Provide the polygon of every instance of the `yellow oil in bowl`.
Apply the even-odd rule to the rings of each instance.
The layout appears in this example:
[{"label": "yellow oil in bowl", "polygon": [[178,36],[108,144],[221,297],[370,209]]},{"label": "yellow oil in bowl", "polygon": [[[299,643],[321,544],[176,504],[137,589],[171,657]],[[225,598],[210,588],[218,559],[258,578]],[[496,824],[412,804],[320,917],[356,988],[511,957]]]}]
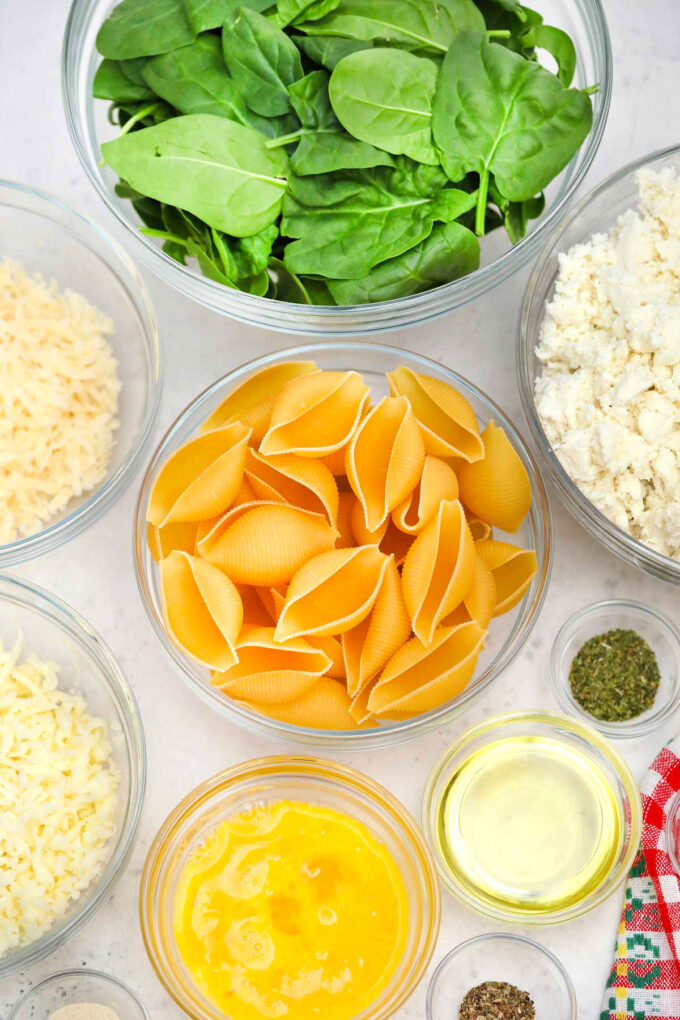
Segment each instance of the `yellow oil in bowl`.
[{"label": "yellow oil in bowl", "polygon": [[560,911],[584,900],[603,882],[620,854],[625,835],[625,818],[607,775],[585,748],[547,736],[508,736],[478,748],[461,761],[442,790],[436,807],[435,832],[440,856],[456,882],[475,899],[495,908],[536,915]]}]

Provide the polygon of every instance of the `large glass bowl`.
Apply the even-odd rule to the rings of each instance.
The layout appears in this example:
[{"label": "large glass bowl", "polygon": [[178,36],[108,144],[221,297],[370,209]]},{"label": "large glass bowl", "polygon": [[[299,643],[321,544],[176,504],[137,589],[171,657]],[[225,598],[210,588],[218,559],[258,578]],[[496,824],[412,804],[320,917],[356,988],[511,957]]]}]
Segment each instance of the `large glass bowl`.
[{"label": "large glass bowl", "polygon": [[96,32],[114,4],[109,0],[74,0],[67,24],[63,51],[62,84],[68,126],[80,161],[103,201],[129,234],[136,257],[173,287],[209,308],[243,322],[289,333],[347,336],[383,332],[423,322],[446,313],[489,291],[533,258],[539,250],[547,233],[563,214],[587,172],[599,146],[609,110],[612,80],[612,56],[602,0],[542,0],[538,6],[546,21],[571,33],[578,55],[575,86],[600,85],[593,99],[594,121],[592,131],[572,161],[548,188],[546,211],[540,219],[532,222],[528,236],[513,248],[498,230],[483,243],[482,267],[472,275],[419,295],[368,305],[335,307],[300,305],[253,296],[224,287],[181,265],[162,252],[157,242],[139,233],[139,221],[129,203],[118,198],[113,190],[117,179],[109,167],[100,167],[100,144],[116,133],[107,120],[107,102],[93,100],[91,86],[99,58],[95,46]]},{"label": "large glass bowl", "polygon": [[372,1005],[356,1016],[354,1020],[387,1020],[413,992],[427,969],[437,939],[440,917],[440,892],[432,856],[413,818],[388,791],[356,770],[327,761],[310,758],[284,756],[253,760],[218,774],[193,790],[168,816],[151,845],[142,876],[140,892],[141,931],[150,960],[167,991],[191,1020],[226,1020],[223,1013],[210,1003],[195,985],[181,959],[172,931],[176,887],[187,858],[224,819],[256,803],[297,800],[335,809],[363,822],[394,857],[406,887],[409,900],[407,946],[391,980]]},{"label": "large glass bowl", "polygon": [[103,718],[108,725],[113,761],[119,776],[116,832],[110,842],[108,858],[99,874],[56,924],[34,942],[0,956],[0,977],[23,970],[54,952],[80,929],[108,899],[127,862],[138,826],[143,802],[146,776],[146,754],[142,722],[133,692],[117,661],[98,633],[71,608],[46,591],[8,575],[0,575],[0,637],[6,649],[12,647],[21,634],[24,651],[59,665],[59,682],[66,690],[83,695],[90,714]]},{"label": "large glass bowl", "polygon": [[680,172],[680,146],[675,146],[644,157],[622,168],[593,189],[570,211],[550,238],[535,265],[528,283],[518,324],[517,347],[517,367],[521,397],[534,443],[538,450],[541,464],[566,508],[587,531],[604,546],[630,564],[665,581],[680,585],[680,561],[669,558],[638,541],[609,520],[578,488],[558,459],[545,433],[536,409],[534,398],[534,382],[541,371],[541,365],[535,353],[539,340],[546,302],[551,299],[559,267],[559,256],[576,244],[584,243],[595,233],[609,231],[623,212],[638,205],[636,174],[642,167],[658,170],[667,165]]},{"label": "large glass bowl", "polygon": [[[394,348],[366,343],[328,342],[289,349],[251,361],[213,383],[180,414],[161,441],[146,472],[137,504],[134,544],[137,579],[142,601],[156,634],[185,681],[214,708],[244,728],[259,735],[294,742],[314,749],[358,750],[391,744],[439,727],[467,709],[500,675],[518,654],[538,617],[549,582],[552,550],[552,520],[547,494],[536,465],[518,432],[497,405],[470,382],[441,365],[420,356]],[[439,708],[409,720],[384,724],[377,728],[352,731],[316,730],[284,723],[254,713],[238,705],[209,683],[209,672],[180,650],[168,636],[162,618],[158,568],[149,552],[146,539],[146,511],[151,488],[159,470],[169,456],[198,430],[199,426],[232,388],[266,366],[297,359],[312,359],[323,369],[359,371],[378,399],[389,392],[384,373],[402,365],[437,378],[457,388],[468,399],[483,426],[493,417],[496,424],[503,427],[529,475],[533,496],[531,509],[518,534],[507,540],[536,550],[538,571],[521,603],[511,612],[494,620],[473,680],[457,698]]]},{"label": "large glass bowl", "polygon": [[155,316],[145,285],[130,258],[109,235],[56,198],[20,184],[0,180],[0,256],[22,263],[28,274],[40,274],[48,281],[55,280],[60,288],[77,291],[112,319],[115,330],[108,340],[116,358],[121,386],[118,413],[119,424],[106,477],[96,488],[70,501],[64,512],[38,532],[0,546],[0,569],[10,566],[52,550],[84,530],[112,504],[130,480],[149,439],[157,411],[161,387],[161,355]]}]

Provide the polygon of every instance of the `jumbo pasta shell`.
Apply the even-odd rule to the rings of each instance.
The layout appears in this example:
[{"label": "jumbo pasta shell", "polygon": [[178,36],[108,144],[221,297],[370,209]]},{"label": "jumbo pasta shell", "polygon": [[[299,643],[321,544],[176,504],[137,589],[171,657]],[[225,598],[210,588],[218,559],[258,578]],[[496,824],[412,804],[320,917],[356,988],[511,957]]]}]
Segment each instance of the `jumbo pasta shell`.
[{"label": "jumbo pasta shell", "polygon": [[342,644],[348,693],[352,697],[358,694],[381,669],[397,650],[409,638],[411,631],[410,618],[403,599],[399,574],[393,558],[389,558],[383,574],[379,591],[371,612],[358,625],[342,635]]},{"label": "jumbo pasta shell", "polygon": [[461,505],[458,501],[441,502],[437,515],[417,536],[406,557],[402,573],[402,586],[405,603],[410,614],[414,633],[425,645],[429,644],[439,623],[461,603],[471,588],[474,576],[475,548]]},{"label": "jumbo pasta shell", "polygon": [[483,521],[471,512],[467,507],[463,506],[467,522],[473,538],[474,542],[484,541],[493,537],[493,531],[491,526],[487,522]]},{"label": "jumbo pasta shell", "polygon": [[351,703],[344,685],[337,681],[326,677],[321,677],[311,689],[293,701],[279,704],[275,704],[242,700],[239,704],[257,713],[271,717],[288,724],[309,728],[329,730],[349,730],[361,728],[349,714]]},{"label": "jumbo pasta shell", "polygon": [[259,444],[268,428],[273,406],[279,393],[292,379],[320,371],[313,361],[292,361],[267,367],[257,372],[233,389],[204,422],[201,431],[216,428],[235,420],[239,421],[252,430],[251,441],[255,446]]},{"label": "jumbo pasta shell", "polygon": [[244,627],[238,640],[236,648],[238,662],[223,673],[213,673],[212,683],[234,698],[269,703],[280,703],[291,701],[310,690],[331,665],[331,660],[323,651],[300,638],[285,642],[274,641],[274,627]]},{"label": "jumbo pasta shell", "polygon": [[413,490],[419,481],[425,460],[425,446],[421,430],[406,397],[385,397],[361,422],[349,444],[346,456],[346,473],[351,486],[362,506],[367,530],[373,532],[384,522],[392,510],[400,504]]},{"label": "jumbo pasta shell", "polygon": [[225,671],[237,661],[235,646],[242,625],[243,609],[239,593],[232,581],[214,565],[181,551],[174,551],[160,563],[162,609],[167,630],[176,645],[212,670]]},{"label": "jumbo pasta shell", "polygon": [[370,682],[365,688],[352,698],[349,713],[353,720],[360,725],[374,724],[377,722],[372,714],[368,709],[368,703],[370,695],[374,682]]},{"label": "jumbo pasta shell", "polygon": [[459,476],[461,500],[475,515],[492,526],[507,532],[515,533],[519,529],[531,506],[532,496],[530,479],[519,456],[502,428],[490,421],[482,434],[484,445],[484,457],[476,462],[461,465]]},{"label": "jumbo pasta shell", "polygon": [[219,535],[213,540],[214,532],[198,546],[201,554],[225,572],[236,583],[270,587],[288,582],[305,562],[320,553],[333,548],[337,535],[336,531],[323,516],[283,504],[252,504],[240,509],[225,526],[218,525]]},{"label": "jumbo pasta shell", "polygon": [[466,461],[473,462],[481,459],[485,451],[474,411],[466,398],[451,386],[438,379],[415,372],[404,365],[387,374],[392,393],[407,396],[423,432],[427,453],[440,457],[459,457]]},{"label": "jumbo pasta shell", "polygon": [[458,479],[452,467],[443,460],[427,454],[420,479],[414,490],[392,513],[392,520],[401,531],[413,535],[420,533],[428,522],[436,516],[441,502],[448,500],[452,501],[458,499],[459,493]]},{"label": "jumbo pasta shell", "polygon": [[285,601],[286,585],[282,584],[277,587],[259,587],[254,589],[262,604],[265,608],[271,621],[275,624],[279,618]]},{"label": "jumbo pasta shell", "polygon": [[237,585],[237,589],[241,598],[243,609],[243,627],[250,626],[270,626],[274,622],[264,603],[258,594],[259,590],[249,585]]},{"label": "jumbo pasta shell", "polygon": [[318,555],[301,567],[292,579],[287,592],[286,601],[276,629],[277,640],[285,640],[296,636],[341,634],[355,626],[368,615],[377,597],[388,561],[375,544],[351,549],[338,549]]},{"label": "jumbo pasta shell", "polygon": [[360,545],[368,545],[373,544],[380,545],[386,533],[390,518],[386,518],[374,531],[370,531],[366,526],[364,510],[360,501],[355,497],[353,493],[349,494],[351,500],[350,523],[353,544]]},{"label": "jumbo pasta shell", "polygon": [[337,679],[345,680],[345,668],[341,640],[337,637],[329,635],[314,635],[306,638],[309,644],[322,650],[331,661],[325,675]]},{"label": "jumbo pasta shell", "polygon": [[384,535],[380,542],[380,549],[386,556],[393,556],[398,567],[402,566],[414,541],[414,536],[400,530],[390,518],[388,520]]},{"label": "jumbo pasta shell", "polygon": [[317,513],[325,513],[332,525],[336,521],[338,509],[338,489],[333,474],[320,460],[305,458],[292,454],[284,454],[269,458],[250,448],[246,458],[244,473],[247,483],[258,499],[281,501]]},{"label": "jumbo pasta shell", "polygon": [[483,645],[486,632],[474,620],[457,627],[441,627],[436,631],[431,643],[426,646],[416,636],[407,642],[389,661],[371,692],[368,701],[368,710],[380,718],[400,718],[429,711],[458,696],[471,680]]},{"label": "jumbo pasta shell", "polygon": [[478,542],[475,547],[480,558],[491,572],[497,589],[496,602],[493,615],[495,617],[503,614],[516,606],[526,593],[538,569],[536,554],[533,550],[523,550],[511,544],[493,540]]},{"label": "jumbo pasta shell", "polygon": [[234,423],[204,433],[187,442],[171,455],[161,469],[152,487],[147,510],[147,521],[158,527],[174,522],[202,521],[217,516],[229,507],[241,485],[250,430],[239,423]]},{"label": "jumbo pasta shell", "polygon": [[260,445],[260,452],[266,455],[289,453],[307,457],[321,457],[333,453],[346,445],[353,434],[361,418],[363,408],[368,399],[369,392],[358,372],[320,372],[293,380],[279,393],[272,410],[270,426]]},{"label": "jumbo pasta shell", "polygon": [[185,551],[193,554],[195,550],[199,524],[195,522],[172,522],[161,527],[157,527],[151,524],[147,524],[147,543],[153,559],[158,563],[174,550]]},{"label": "jumbo pasta shell", "polygon": [[495,612],[497,600],[497,588],[492,572],[475,550],[474,568],[472,585],[461,604],[448,616],[442,621],[444,626],[448,626],[465,622],[471,619],[476,621],[481,628],[486,630]]},{"label": "jumbo pasta shell", "polygon": [[358,503],[355,496],[351,491],[347,492],[341,491],[339,495],[338,511],[336,525],[339,535],[336,544],[336,548],[348,548],[356,545],[352,527],[352,519],[354,508]]}]

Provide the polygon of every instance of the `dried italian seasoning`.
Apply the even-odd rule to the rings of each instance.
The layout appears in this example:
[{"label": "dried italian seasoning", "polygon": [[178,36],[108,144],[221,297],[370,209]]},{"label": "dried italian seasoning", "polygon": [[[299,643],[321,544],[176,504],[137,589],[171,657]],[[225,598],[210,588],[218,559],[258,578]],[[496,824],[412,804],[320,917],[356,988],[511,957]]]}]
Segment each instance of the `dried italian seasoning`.
[{"label": "dried italian seasoning", "polygon": [[598,719],[615,722],[632,719],[652,707],[660,684],[660,674],[655,654],[645,640],[633,630],[615,629],[593,637],[586,641],[572,661],[569,677],[572,692],[575,699],[586,712]]},{"label": "dried italian seasoning", "polygon": [[470,989],[464,997],[460,1007],[459,1020],[535,1020],[535,1011],[533,1001],[527,992],[520,989],[514,985],[506,982],[487,981]]}]

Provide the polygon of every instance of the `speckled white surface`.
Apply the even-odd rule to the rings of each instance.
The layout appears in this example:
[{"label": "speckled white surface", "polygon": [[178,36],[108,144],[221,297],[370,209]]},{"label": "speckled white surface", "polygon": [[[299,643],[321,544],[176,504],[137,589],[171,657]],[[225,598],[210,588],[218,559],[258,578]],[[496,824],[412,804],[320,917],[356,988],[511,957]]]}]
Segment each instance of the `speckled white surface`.
[{"label": "speckled white surface", "polygon": [[[164,815],[189,788],[227,765],[259,755],[281,752],[282,746],[243,734],[209,711],[177,678],[151,631],[139,602],[131,565],[130,528],[138,477],[117,504],[92,528],[67,547],[16,572],[54,591],[87,617],[111,645],[135,688],[146,726],[150,782],[135,854],[114,895],[88,927],[54,956],[30,970],[0,982],[0,1017],[6,1018],[13,1002],[30,984],[55,971],[81,965],[99,967],[129,982],[143,999],[153,1020],[181,1015],[161,989],[144,955],[137,922],[137,885],[146,849]],[[557,504],[555,508],[557,549],[551,589],[542,615],[521,657],[481,702],[462,719],[434,735],[381,752],[342,758],[391,788],[416,815],[419,811],[421,794],[430,765],[456,734],[491,713],[537,706],[554,709],[547,676],[550,645],[562,619],[585,602],[612,595],[638,597],[680,619],[678,590],[637,573],[598,547]],[[69,0],[0,0],[0,64],[3,92],[0,108],[0,176],[48,189],[103,224],[111,225],[104,208],[84,176],[71,147],[62,113],[59,80],[61,38]],[[676,0],[605,0],[613,41],[616,65],[613,107],[602,146],[588,178],[586,188],[632,158],[677,141],[680,118],[680,11]],[[236,325],[198,307],[147,275],[166,353],[166,382],[157,429],[158,435],[194,395],[229,368],[251,357],[286,345],[287,337]],[[527,273],[522,273],[481,301],[429,326],[389,336],[389,343],[422,351],[473,378],[524,428],[514,374],[514,327]],[[609,967],[620,906],[619,895],[586,917],[563,927],[538,931],[538,938],[561,958],[576,984],[580,1020],[596,1020]],[[489,923],[461,908],[447,894],[435,961],[460,940],[491,928]],[[621,745],[638,777],[661,743],[673,734],[674,724],[642,741]],[[400,1020],[424,1017],[425,982],[398,1015]]]}]

